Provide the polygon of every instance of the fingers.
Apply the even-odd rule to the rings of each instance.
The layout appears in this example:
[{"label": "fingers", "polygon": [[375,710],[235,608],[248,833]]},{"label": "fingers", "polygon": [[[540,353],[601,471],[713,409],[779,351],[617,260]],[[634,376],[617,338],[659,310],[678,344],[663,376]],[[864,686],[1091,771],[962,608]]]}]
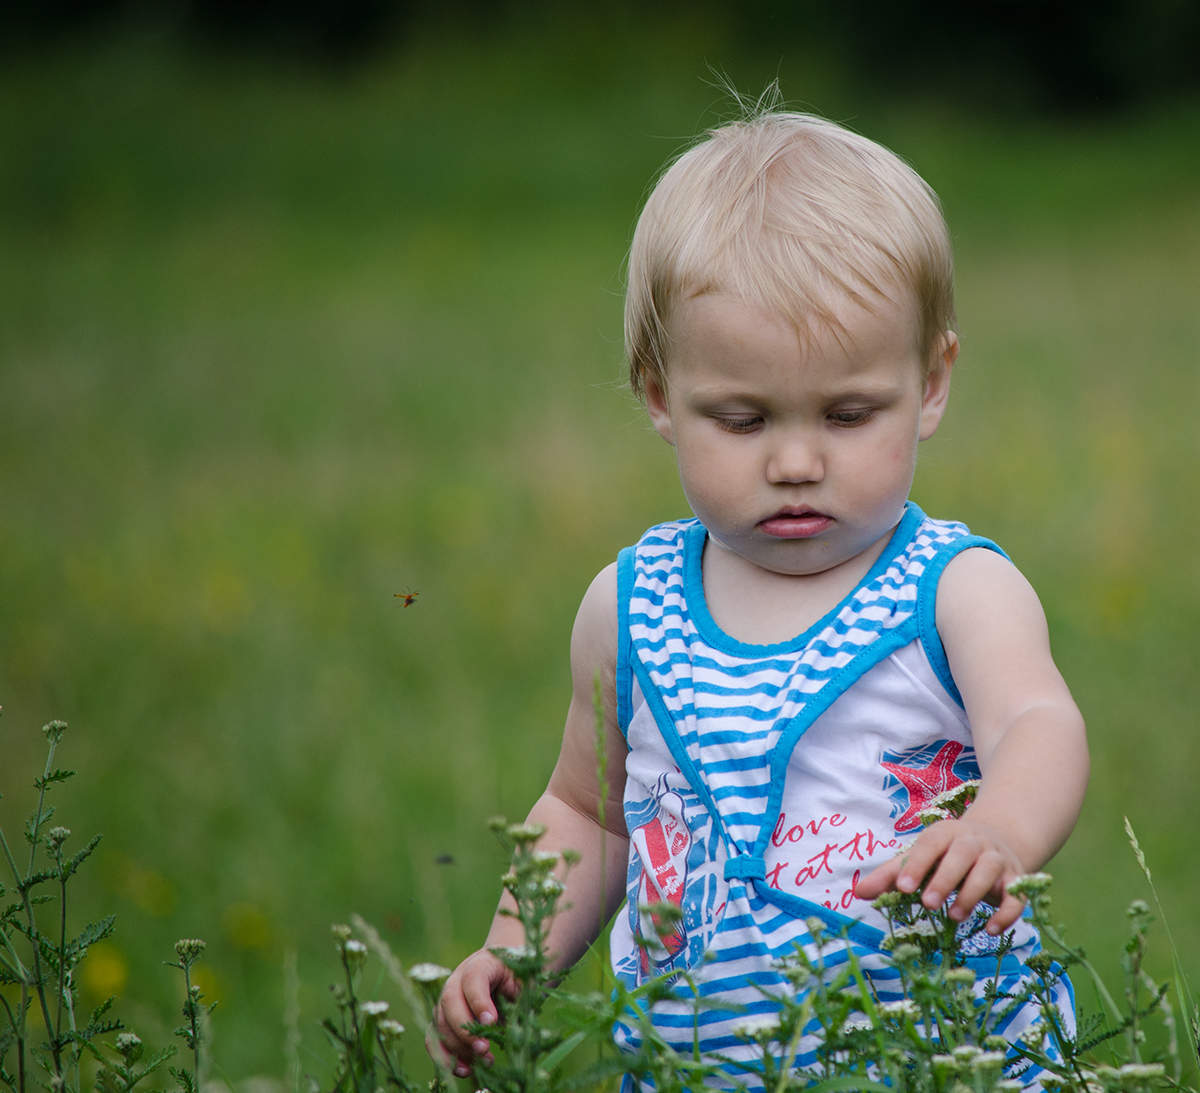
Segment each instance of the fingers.
[{"label": "fingers", "polygon": [[1006,892],[1006,886],[1021,873],[1020,864],[1013,853],[994,830],[972,822],[965,820],[946,820],[930,826],[900,855],[874,869],[856,885],[855,894],[858,898],[873,899],[890,889],[912,893],[922,888],[921,903],[929,910],[939,909],[957,892],[948,913],[953,921],[964,922],[979,903],[985,901],[997,907],[987,922],[987,931],[994,936],[1011,927],[1021,915],[1025,901]]},{"label": "fingers", "polygon": [[897,878],[901,869],[903,860],[902,856],[897,856],[877,867],[864,877],[860,878],[855,885],[854,894],[857,899],[872,900],[895,887]]},{"label": "fingers", "polygon": [[507,970],[493,954],[484,951],[474,954],[463,961],[447,981],[435,1011],[432,1034],[427,1039],[427,1049],[433,1058],[452,1069],[457,1077],[467,1077],[477,1061],[493,1062],[487,1038],[467,1029],[471,1024],[494,1025],[499,1018],[493,992],[512,998],[515,993],[515,987]]}]

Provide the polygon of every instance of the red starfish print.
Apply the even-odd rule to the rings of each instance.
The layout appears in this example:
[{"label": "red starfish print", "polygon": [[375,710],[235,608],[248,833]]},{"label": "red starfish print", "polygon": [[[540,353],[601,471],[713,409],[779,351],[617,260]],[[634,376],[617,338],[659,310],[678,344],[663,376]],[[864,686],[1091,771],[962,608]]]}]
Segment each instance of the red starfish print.
[{"label": "red starfish print", "polygon": [[881,761],[881,766],[900,781],[909,794],[909,806],[896,821],[894,827],[897,832],[904,832],[920,826],[918,816],[937,795],[960,784],[963,780],[954,774],[952,768],[963,748],[963,744],[953,741],[946,741],[926,767],[908,767],[895,763]]}]

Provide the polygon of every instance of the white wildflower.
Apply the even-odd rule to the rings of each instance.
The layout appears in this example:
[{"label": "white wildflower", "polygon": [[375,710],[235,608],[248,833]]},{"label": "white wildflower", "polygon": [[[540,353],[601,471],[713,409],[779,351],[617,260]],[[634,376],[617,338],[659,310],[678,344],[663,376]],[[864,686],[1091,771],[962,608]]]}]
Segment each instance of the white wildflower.
[{"label": "white wildflower", "polygon": [[914,1000],[907,998],[885,1002],[879,1004],[879,1010],[882,1015],[899,1019],[908,1018],[917,1019],[921,1013],[920,1007]]},{"label": "white wildflower", "polygon": [[531,843],[535,842],[545,834],[545,826],[534,823],[522,823],[509,825],[505,832],[513,841],[519,844]]},{"label": "white wildflower", "polygon": [[387,1013],[390,1007],[387,1001],[379,1000],[374,1001],[365,1001],[361,1003],[360,1008],[361,1012],[368,1017],[382,1017]]},{"label": "white wildflower", "polygon": [[926,807],[930,809],[938,809],[946,812],[950,815],[959,815],[964,808],[973,800],[981,782],[977,779],[971,779],[944,791],[931,799]]},{"label": "white wildflower", "polygon": [[419,983],[433,984],[443,981],[451,974],[449,969],[437,964],[425,962],[412,966],[408,971],[409,978]]},{"label": "white wildflower", "polygon": [[943,979],[948,983],[956,985],[973,986],[976,980],[976,973],[966,966],[947,969],[943,974]]},{"label": "white wildflower", "polygon": [[1001,1069],[1005,1062],[1006,1057],[1004,1053],[992,1051],[984,1051],[976,1055],[971,1061],[971,1068],[977,1073]]},{"label": "white wildflower", "polygon": [[903,943],[917,941],[936,936],[938,932],[937,925],[925,917],[911,924],[894,927],[891,936],[883,940],[882,944],[885,949],[894,949]]},{"label": "white wildflower", "polygon": [[1007,885],[1007,892],[1022,898],[1028,898],[1039,894],[1047,890],[1052,882],[1052,876],[1044,872],[1035,872],[1018,877]]}]

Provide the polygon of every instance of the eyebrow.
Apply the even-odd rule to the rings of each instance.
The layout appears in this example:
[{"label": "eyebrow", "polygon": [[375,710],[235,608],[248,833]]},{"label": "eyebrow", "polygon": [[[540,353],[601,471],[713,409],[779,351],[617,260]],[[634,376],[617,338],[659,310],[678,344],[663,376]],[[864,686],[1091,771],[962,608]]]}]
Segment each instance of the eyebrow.
[{"label": "eyebrow", "polygon": [[[715,383],[696,387],[689,393],[691,398],[698,401],[741,401],[756,403],[773,400],[776,396],[776,390],[759,391],[737,385]],[[888,380],[873,384],[856,383],[843,389],[835,387],[829,390],[816,392],[819,397],[830,402],[860,400],[873,400],[895,397],[904,385]]]}]

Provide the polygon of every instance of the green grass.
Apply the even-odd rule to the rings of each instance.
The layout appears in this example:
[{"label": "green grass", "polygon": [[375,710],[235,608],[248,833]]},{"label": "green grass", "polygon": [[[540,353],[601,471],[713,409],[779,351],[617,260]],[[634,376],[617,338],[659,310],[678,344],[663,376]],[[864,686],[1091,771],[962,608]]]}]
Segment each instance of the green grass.
[{"label": "green grass", "polygon": [[[61,757],[81,775],[61,796],[61,823],[106,837],[89,874],[88,907],[119,914],[109,966],[130,973],[119,1008],[146,1038],[173,1025],[173,982],[162,965],[177,937],[204,936],[217,1057],[231,1078],[282,1071],[283,953],[298,950],[307,1069],[324,1074],[327,1053],[315,1028],[337,968],[327,926],[355,910],[379,926],[402,959],[453,962],[482,938],[502,865],[484,819],[524,814],[552,767],[568,689],[566,637],[589,578],[650,523],[683,512],[671,460],[621,386],[621,266],[635,212],[655,171],[686,137],[727,110],[706,79],[713,63],[754,91],[779,71],[786,94],[896,146],[942,192],[958,245],[963,353],[948,421],[926,452],[914,495],[931,514],[958,517],[1001,541],[1041,591],[1058,657],[1091,726],[1095,777],[1082,822],[1053,867],[1060,915],[1101,966],[1115,966],[1128,899],[1146,894],[1121,826],[1126,813],[1140,836],[1189,974],[1200,973],[1200,882],[1192,858],[1200,686],[1192,662],[1200,593],[1192,547],[1200,233],[1194,103],[1083,128],[968,116],[945,106],[876,101],[810,57],[722,56],[719,28],[696,25],[684,37],[653,28],[638,41],[527,31],[493,42],[426,34],[353,76],[325,77],[241,58],[189,58],[148,37],[69,45],[9,63],[0,77],[0,295],[0,488],[5,517],[0,543],[0,818],[10,832],[28,804],[46,719],[71,722]],[[406,609],[393,592],[420,592]]]}]

